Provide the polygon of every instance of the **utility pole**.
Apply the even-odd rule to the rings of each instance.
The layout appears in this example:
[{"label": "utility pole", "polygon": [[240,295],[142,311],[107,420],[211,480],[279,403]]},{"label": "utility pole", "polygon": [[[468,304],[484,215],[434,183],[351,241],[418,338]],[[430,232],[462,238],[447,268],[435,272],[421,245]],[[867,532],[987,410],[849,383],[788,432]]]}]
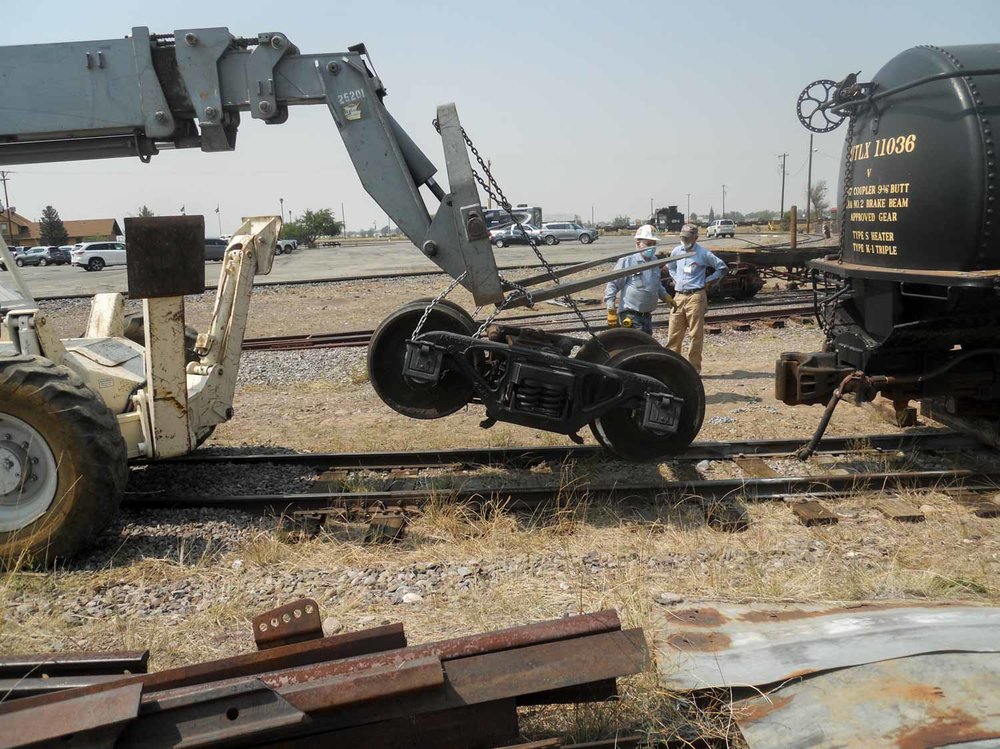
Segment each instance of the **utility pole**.
[{"label": "utility pole", "polygon": [[686,221],[690,221],[690,198],[691,194],[687,192],[686,196],[687,200],[687,212],[685,218]]},{"label": "utility pole", "polygon": [[342,231],[345,238],[347,236],[346,215],[344,209],[344,205],[342,201],[341,205],[342,223]]},{"label": "utility pole", "polygon": [[725,218],[725,206],[726,190],[726,186],[724,183],[722,186],[722,214],[721,218]]},{"label": "utility pole", "polygon": [[785,166],[787,157],[787,153],[784,153],[778,156],[781,162],[780,172],[781,170],[781,197],[779,217],[779,223],[783,222],[784,214],[784,202],[785,186],[786,168]]},{"label": "utility pole", "polygon": [[811,131],[810,136],[808,162],[807,193],[807,213],[806,234],[810,233],[811,227],[811,208],[812,204],[811,197],[811,177],[813,153],[813,141],[814,135]]},{"label": "utility pole", "polygon": [[279,198],[279,202],[280,206],[279,215],[282,221],[283,222],[284,222],[284,218],[285,216],[283,208],[284,199],[283,198]]},{"label": "utility pole", "polygon": [[650,201],[650,217],[651,223],[653,220],[653,199],[651,196]]},{"label": "utility pole", "polygon": [[591,215],[591,225],[592,227],[595,223],[594,216],[595,215],[594,211],[594,207],[592,204]]},{"label": "utility pole", "polygon": [[[488,204],[487,208],[492,210],[492,193],[488,191]],[[488,158],[487,165],[487,169],[491,174],[491,168],[492,162]]]},{"label": "utility pole", "polygon": [[8,233],[8,239],[12,245],[14,242],[14,237],[12,229],[11,210],[8,197],[7,186],[8,177],[6,171],[0,171],[0,180],[3,184],[4,200],[4,205],[6,214]]},{"label": "utility pole", "polygon": [[219,234],[221,237],[222,233],[222,222],[221,215],[220,206],[221,205],[217,204],[216,212],[217,214],[219,229]]}]

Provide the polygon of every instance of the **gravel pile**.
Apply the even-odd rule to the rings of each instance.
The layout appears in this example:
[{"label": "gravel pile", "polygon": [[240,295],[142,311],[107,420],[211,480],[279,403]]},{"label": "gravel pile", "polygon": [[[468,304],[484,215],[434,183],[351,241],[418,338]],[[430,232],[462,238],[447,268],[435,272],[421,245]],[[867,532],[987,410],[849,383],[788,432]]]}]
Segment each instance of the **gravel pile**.
[{"label": "gravel pile", "polygon": [[238,381],[239,386],[255,385],[273,387],[280,387],[291,383],[308,382],[321,380],[356,384],[367,380],[366,347],[284,351],[245,351],[242,356]]}]

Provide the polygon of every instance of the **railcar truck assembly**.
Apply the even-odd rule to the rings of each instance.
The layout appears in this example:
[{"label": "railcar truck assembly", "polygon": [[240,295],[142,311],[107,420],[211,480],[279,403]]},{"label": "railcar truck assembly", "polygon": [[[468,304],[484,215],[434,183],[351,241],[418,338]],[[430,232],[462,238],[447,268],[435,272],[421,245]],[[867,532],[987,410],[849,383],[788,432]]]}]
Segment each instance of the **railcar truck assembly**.
[{"label": "railcar truck assembly", "polygon": [[[270,32],[243,39],[222,28],[191,28],[160,35],[138,26],[126,38],[0,48],[0,165],[132,156],[147,162],[163,150],[194,148],[207,152],[234,150],[241,114],[271,125],[283,123],[294,105],[326,104],[365,189],[416,246],[454,280],[439,296],[405,305],[380,325],[372,340],[368,361],[374,388],[393,409],[417,419],[445,416],[472,402],[486,406],[485,427],[501,420],[570,435],[588,423],[600,442],[622,457],[645,460],[684,449],[700,430],[705,404],[701,381],[688,363],[638,331],[606,330],[585,340],[473,321],[473,316],[442,297],[459,283],[469,290],[476,304],[506,308],[561,297],[631,272],[634,268],[561,284],[574,269],[554,271],[538,253],[547,272],[515,283],[498,274],[476,182],[510,208],[474,147],[482,173],[475,171],[469,157],[470,142],[451,103],[438,107],[434,124],[441,136],[449,185],[447,191],[435,181],[436,168],[383,106],[386,91],[363,44],[330,54],[302,54],[284,34]],[[124,490],[128,460],[164,459],[185,454],[229,418],[254,274],[269,272],[281,221],[274,217],[249,218],[228,245],[211,326],[195,337],[185,335],[183,296],[204,290],[203,221],[194,216],[126,221],[130,298],[143,300],[143,319],[125,321],[122,295],[97,295],[85,337],[61,341],[47,324],[1,240],[0,258],[11,271],[0,293],[0,563],[47,562],[68,557],[92,540],[115,512]],[[656,267],[687,256],[651,262]]]}]

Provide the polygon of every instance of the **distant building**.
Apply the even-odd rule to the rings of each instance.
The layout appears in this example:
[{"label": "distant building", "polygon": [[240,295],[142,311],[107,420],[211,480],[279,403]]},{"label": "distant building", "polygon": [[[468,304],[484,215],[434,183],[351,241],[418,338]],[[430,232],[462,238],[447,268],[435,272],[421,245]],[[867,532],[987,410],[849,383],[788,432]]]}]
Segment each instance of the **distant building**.
[{"label": "distant building", "polygon": [[[5,210],[0,213],[0,233],[6,244],[16,246],[26,246],[33,243],[31,239],[32,234],[37,235],[37,224],[13,211],[9,212],[9,224],[8,220],[8,212]],[[10,235],[11,230],[13,234],[13,239]]]},{"label": "distant building", "polygon": [[[68,234],[67,244],[89,241],[113,241],[123,233],[115,218],[105,219],[64,220],[63,224]],[[7,216],[6,212],[0,212],[0,232],[8,244],[27,246],[40,245],[40,231],[39,224],[28,220],[16,213],[11,213],[11,225],[14,235],[13,242],[8,237]]]}]

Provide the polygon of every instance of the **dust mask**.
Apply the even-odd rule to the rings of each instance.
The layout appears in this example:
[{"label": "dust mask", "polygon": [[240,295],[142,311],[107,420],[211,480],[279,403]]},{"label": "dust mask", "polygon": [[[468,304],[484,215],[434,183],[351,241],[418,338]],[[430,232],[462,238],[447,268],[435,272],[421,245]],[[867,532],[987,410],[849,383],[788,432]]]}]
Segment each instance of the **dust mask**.
[{"label": "dust mask", "polygon": [[655,246],[651,247],[643,248],[642,253],[643,257],[647,259],[651,259],[655,257],[656,253],[656,247]]}]

